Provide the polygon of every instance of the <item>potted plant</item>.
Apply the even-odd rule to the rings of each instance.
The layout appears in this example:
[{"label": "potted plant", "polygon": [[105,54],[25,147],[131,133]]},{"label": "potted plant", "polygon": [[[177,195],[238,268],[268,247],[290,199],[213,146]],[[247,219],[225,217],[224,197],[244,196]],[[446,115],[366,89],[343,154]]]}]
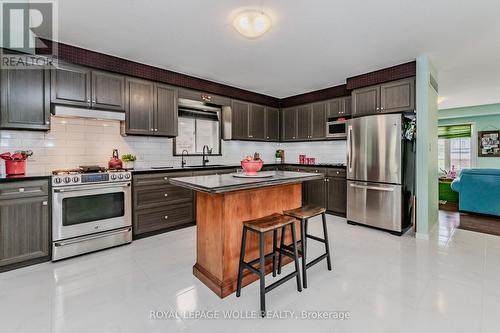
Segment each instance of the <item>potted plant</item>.
[{"label": "potted plant", "polygon": [[127,169],[133,169],[134,167],[134,162],[137,159],[135,155],[131,154],[125,154],[121,156],[121,158],[124,163],[124,168]]}]

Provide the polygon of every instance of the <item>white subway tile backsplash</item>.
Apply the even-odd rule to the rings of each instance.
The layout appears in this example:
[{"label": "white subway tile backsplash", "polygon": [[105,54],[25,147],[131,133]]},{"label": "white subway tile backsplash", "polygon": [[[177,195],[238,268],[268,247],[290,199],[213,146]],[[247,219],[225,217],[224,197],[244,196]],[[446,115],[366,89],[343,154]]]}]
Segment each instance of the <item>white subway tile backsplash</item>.
[{"label": "white subway tile backsplash", "polygon": [[[173,140],[168,138],[137,136],[122,136],[120,132],[120,125],[118,121],[73,118],[51,117],[51,130],[47,132],[17,131],[4,130],[0,131],[0,152],[31,149],[35,154],[27,163],[28,172],[49,172],[55,169],[74,168],[80,165],[91,164],[106,165],[114,148],[119,149],[120,154],[130,153],[137,155],[136,168],[144,168],[155,166],[181,166],[181,156],[173,156]],[[298,163],[298,155],[304,154],[310,157],[315,157],[317,163],[346,163],[346,145],[344,141],[309,142],[293,143],[272,143],[229,141],[222,141],[222,156],[210,156],[209,161],[214,164],[238,164],[243,157],[258,152],[265,163],[274,163],[276,149],[285,149],[285,161],[291,163]],[[201,164],[201,157],[187,157],[187,164]],[[4,173],[4,163],[0,163],[0,173]]]}]

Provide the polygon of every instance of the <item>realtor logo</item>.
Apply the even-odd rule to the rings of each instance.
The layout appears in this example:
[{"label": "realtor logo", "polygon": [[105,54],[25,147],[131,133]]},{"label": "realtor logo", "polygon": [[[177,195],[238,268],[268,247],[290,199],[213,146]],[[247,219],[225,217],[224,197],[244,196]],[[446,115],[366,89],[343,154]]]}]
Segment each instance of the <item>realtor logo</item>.
[{"label": "realtor logo", "polygon": [[2,12],[1,16],[2,20],[2,40],[1,45],[4,54],[11,51],[34,54],[36,50],[43,50],[40,52],[48,56],[53,54],[51,47],[39,40],[38,37],[44,38],[50,40],[54,40],[54,2],[21,2],[0,0]]}]

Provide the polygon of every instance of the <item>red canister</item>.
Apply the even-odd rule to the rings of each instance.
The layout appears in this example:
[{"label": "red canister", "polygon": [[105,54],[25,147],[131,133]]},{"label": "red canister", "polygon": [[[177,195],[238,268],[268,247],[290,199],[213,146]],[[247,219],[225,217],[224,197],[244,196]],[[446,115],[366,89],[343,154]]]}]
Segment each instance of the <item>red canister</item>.
[{"label": "red canister", "polygon": [[25,174],[26,168],[26,160],[5,160],[5,164],[6,172],[7,175],[21,175]]}]

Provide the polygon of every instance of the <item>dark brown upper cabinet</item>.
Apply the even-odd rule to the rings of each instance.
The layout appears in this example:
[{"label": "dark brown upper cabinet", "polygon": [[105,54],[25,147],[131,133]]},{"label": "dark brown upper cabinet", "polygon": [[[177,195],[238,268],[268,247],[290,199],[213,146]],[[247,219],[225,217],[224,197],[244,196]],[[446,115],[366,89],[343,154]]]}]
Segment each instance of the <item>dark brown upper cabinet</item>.
[{"label": "dark brown upper cabinet", "polygon": [[351,107],[352,109],[351,97],[340,97],[342,98],[337,98],[330,100],[327,102],[328,106],[327,118],[334,118],[348,116],[352,114]]},{"label": "dark brown upper cabinet", "polygon": [[165,136],[169,137],[177,135],[177,92],[175,88],[167,85],[152,83],[154,82],[138,79],[126,78],[126,103],[125,107],[126,113],[126,120],[125,122],[126,134],[133,135]]},{"label": "dark brown upper cabinet", "polygon": [[66,64],[59,64],[52,70],[51,83],[51,102],[54,103],[76,106],[91,107],[91,72],[88,68]]},{"label": "dark brown upper cabinet", "polygon": [[50,130],[50,70],[40,67],[33,66],[29,69],[2,69],[1,71],[0,117],[0,128],[7,129],[38,130]]},{"label": "dark brown upper cabinet", "polygon": [[358,116],[382,113],[388,113],[409,111],[413,111],[415,108],[415,78],[410,78],[396,81],[354,90],[352,93],[352,103],[353,116]]},{"label": "dark brown upper cabinet", "polygon": [[125,106],[126,113],[126,134],[153,135],[155,130],[154,123],[154,83],[145,80],[133,79],[126,79],[126,108]]},{"label": "dark brown upper cabinet", "polygon": [[380,112],[400,112],[407,111],[415,109],[415,81],[412,77],[411,79],[401,80],[393,82],[382,84],[380,87]]},{"label": "dark brown upper cabinet", "polygon": [[312,108],[310,104],[305,105],[297,107],[297,140],[306,140],[312,138],[311,131],[311,112]]},{"label": "dark brown upper cabinet", "polygon": [[352,91],[353,112],[353,116],[357,116],[368,115],[373,114],[378,112],[380,103],[380,86],[370,86],[372,87],[363,88]]},{"label": "dark brown upper cabinet", "polygon": [[266,123],[265,128],[266,126],[266,140],[271,141],[279,141],[280,137],[279,135],[280,129],[279,131],[280,124],[279,113],[279,109],[271,107],[267,107],[265,108],[266,116],[266,120],[265,118]]},{"label": "dark brown upper cabinet", "polygon": [[233,100],[232,103],[232,118],[231,122],[232,132],[232,139],[248,140],[249,132],[248,123],[249,125],[249,115],[250,105],[249,103]]},{"label": "dark brown upper cabinet", "polygon": [[178,97],[178,90],[174,87],[162,84],[155,84],[154,89],[155,95],[154,93],[155,111],[154,115],[155,125],[155,135],[173,137],[178,135],[178,113],[177,109]]},{"label": "dark brown upper cabinet", "polygon": [[315,139],[322,139],[326,137],[326,124],[327,102],[320,102],[312,104],[311,119],[311,133],[310,138]]},{"label": "dark brown upper cabinet", "polygon": [[126,102],[125,89],[125,77],[121,75],[100,71],[94,71],[84,67],[60,63],[53,69],[52,80],[52,91],[51,102],[56,104],[74,106],[79,106],[98,109],[116,111],[124,111]]},{"label": "dark brown upper cabinet", "polygon": [[256,140],[265,140],[265,107],[261,105],[252,104],[250,107],[249,120],[249,138]]},{"label": "dark brown upper cabinet", "polygon": [[114,74],[106,72],[92,71],[92,107],[110,110],[123,111],[125,104],[125,76]]},{"label": "dark brown upper cabinet", "polygon": [[232,139],[259,141],[266,140],[266,107],[261,105],[241,101],[233,100],[232,103]]},{"label": "dark brown upper cabinet", "polygon": [[297,107],[287,108],[282,110],[282,141],[293,141],[297,139]]}]

